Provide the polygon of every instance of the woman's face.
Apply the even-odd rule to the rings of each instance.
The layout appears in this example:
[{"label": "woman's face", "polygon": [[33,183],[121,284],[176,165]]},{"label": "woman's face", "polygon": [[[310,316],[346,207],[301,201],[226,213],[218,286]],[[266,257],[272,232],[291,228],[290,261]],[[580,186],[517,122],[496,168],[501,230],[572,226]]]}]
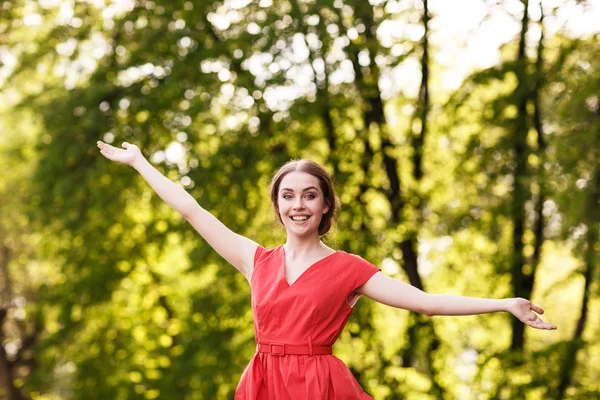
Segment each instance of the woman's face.
[{"label": "woman's face", "polygon": [[318,178],[310,174],[303,172],[293,171],[284,176],[279,186],[278,198],[277,202],[279,211],[280,218],[289,234],[304,236],[316,233],[318,234],[318,228],[324,213],[328,212],[328,206],[321,190]]}]

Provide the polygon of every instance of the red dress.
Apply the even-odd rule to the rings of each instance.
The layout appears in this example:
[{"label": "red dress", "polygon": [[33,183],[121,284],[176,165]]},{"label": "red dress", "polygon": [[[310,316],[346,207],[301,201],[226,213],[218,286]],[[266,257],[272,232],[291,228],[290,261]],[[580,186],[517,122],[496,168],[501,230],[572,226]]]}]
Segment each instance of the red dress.
[{"label": "red dress", "polygon": [[[380,270],[358,256],[340,250],[314,263],[290,286],[286,280],[284,268],[285,255],[283,245],[271,250],[259,246],[255,254],[254,269],[251,279],[252,307],[255,320],[255,337],[263,352],[257,352],[244,371],[235,395],[235,400],[364,400],[372,398],[364,392],[344,363],[333,355],[314,355],[307,354],[314,349],[326,349],[336,341],[352,313],[352,304],[356,299],[354,291]],[[307,349],[303,354],[287,354],[288,348]]]}]

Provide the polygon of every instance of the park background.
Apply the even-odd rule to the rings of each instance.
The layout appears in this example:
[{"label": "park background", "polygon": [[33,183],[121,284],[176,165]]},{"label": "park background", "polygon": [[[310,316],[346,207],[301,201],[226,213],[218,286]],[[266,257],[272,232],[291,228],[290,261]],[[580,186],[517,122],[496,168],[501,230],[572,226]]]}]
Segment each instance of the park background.
[{"label": "park background", "polygon": [[160,199],[133,169],[107,161],[96,148],[96,141],[135,143],[159,170],[188,190],[198,202],[232,229],[268,247],[283,243],[285,231],[274,222],[268,196],[268,180],[281,164],[292,158],[307,157],[322,163],[333,173],[342,203],[336,226],[326,239],[329,246],[361,255],[390,275],[431,292],[498,298],[522,296],[546,308],[545,320],[558,326],[557,332],[526,329],[507,313],[462,317],[427,317],[361,300],[334,350],[374,399],[600,399],[599,249],[600,193],[600,5],[598,1],[268,0],[179,1],[155,0],[0,0],[0,398],[5,399],[230,399],[255,347],[249,288],[243,276],[212,251],[191,226]]}]

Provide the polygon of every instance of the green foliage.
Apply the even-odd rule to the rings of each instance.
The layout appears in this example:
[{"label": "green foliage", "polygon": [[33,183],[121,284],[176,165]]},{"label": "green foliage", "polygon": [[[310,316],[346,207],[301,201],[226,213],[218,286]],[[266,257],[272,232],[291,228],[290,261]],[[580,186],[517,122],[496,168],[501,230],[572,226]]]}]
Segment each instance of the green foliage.
[{"label": "green foliage", "polygon": [[[240,375],[255,349],[247,281],[223,260],[129,168],[107,162],[96,151],[95,140],[136,143],[159,170],[184,186],[202,206],[236,231],[268,247],[283,242],[285,232],[273,221],[267,195],[270,175],[289,158],[309,157],[333,171],[343,205],[335,229],[326,239],[331,246],[356,253],[381,266],[385,273],[406,281],[406,256],[398,245],[412,239],[418,256],[419,272],[427,291],[495,298],[513,296],[509,268],[512,251],[510,210],[513,199],[515,160],[511,147],[522,94],[534,88],[537,76],[529,70],[528,81],[519,78],[514,57],[473,75],[442,105],[443,95],[434,96],[424,148],[424,178],[413,178],[414,118],[403,111],[416,100],[402,91],[385,100],[384,121],[374,121],[381,96],[378,77],[408,60],[417,61],[423,44],[396,38],[384,45],[374,34],[383,20],[418,25],[421,3],[397,7],[391,2],[317,1],[256,1],[235,8],[230,2],[140,0],[133,2],[65,2],[63,11],[51,2],[0,1],[0,40],[17,60],[15,66],[0,65],[0,86],[0,164],[7,173],[0,178],[0,243],[10,254],[1,258],[0,307],[8,312],[0,339],[16,366],[12,385],[31,399],[232,399]],[[535,172],[541,163],[549,196],[544,206],[547,233],[532,299],[545,305],[549,320],[561,328],[555,335],[528,331],[525,350],[510,353],[511,320],[505,315],[426,319],[361,299],[336,349],[367,391],[378,399],[438,399],[437,384],[448,398],[548,398],[554,395],[562,364],[573,342],[580,350],[569,398],[592,398],[598,394],[598,322],[590,319],[581,341],[570,340],[582,291],[581,261],[587,247],[585,227],[596,222],[585,211],[598,154],[600,68],[597,39],[576,40],[558,35],[548,40],[548,65],[542,99],[548,145],[544,155],[526,158]],[[401,195],[394,199],[386,158],[396,161]],[[43,21],[40,25],[25,26],[24,17],[38,13]],[[525,140],[535,154],[535,136],[527,130]],[[532,230],[530,225],[523,235],[527,254]],[[414,362],[406,368],[403,354],[414,353]],[[351,78],[335,79],[341,69],[349,70]],[[598,307],[597,283],[591,305]],[[528,183],[539,183],[537,174]]]}]

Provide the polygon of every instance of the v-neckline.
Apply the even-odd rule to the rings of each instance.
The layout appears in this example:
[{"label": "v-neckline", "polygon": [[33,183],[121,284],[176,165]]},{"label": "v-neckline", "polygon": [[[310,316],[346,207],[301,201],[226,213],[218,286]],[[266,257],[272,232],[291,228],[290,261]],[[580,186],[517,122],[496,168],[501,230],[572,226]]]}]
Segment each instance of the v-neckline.
[{"label": "v-neckline", "polygon": [[319,264],[323,261],[330,258],[341,251],[337,250],[330,254],[318,260],[313,263],[307,268],[290,284],[286,276],[286,266],[285,257],[286,253],[283,245],[281,245],[282,257],[281,267],[280,269],[283,276],[283,280],[289,289],[294,286],[306,273],[314,267]]}]

